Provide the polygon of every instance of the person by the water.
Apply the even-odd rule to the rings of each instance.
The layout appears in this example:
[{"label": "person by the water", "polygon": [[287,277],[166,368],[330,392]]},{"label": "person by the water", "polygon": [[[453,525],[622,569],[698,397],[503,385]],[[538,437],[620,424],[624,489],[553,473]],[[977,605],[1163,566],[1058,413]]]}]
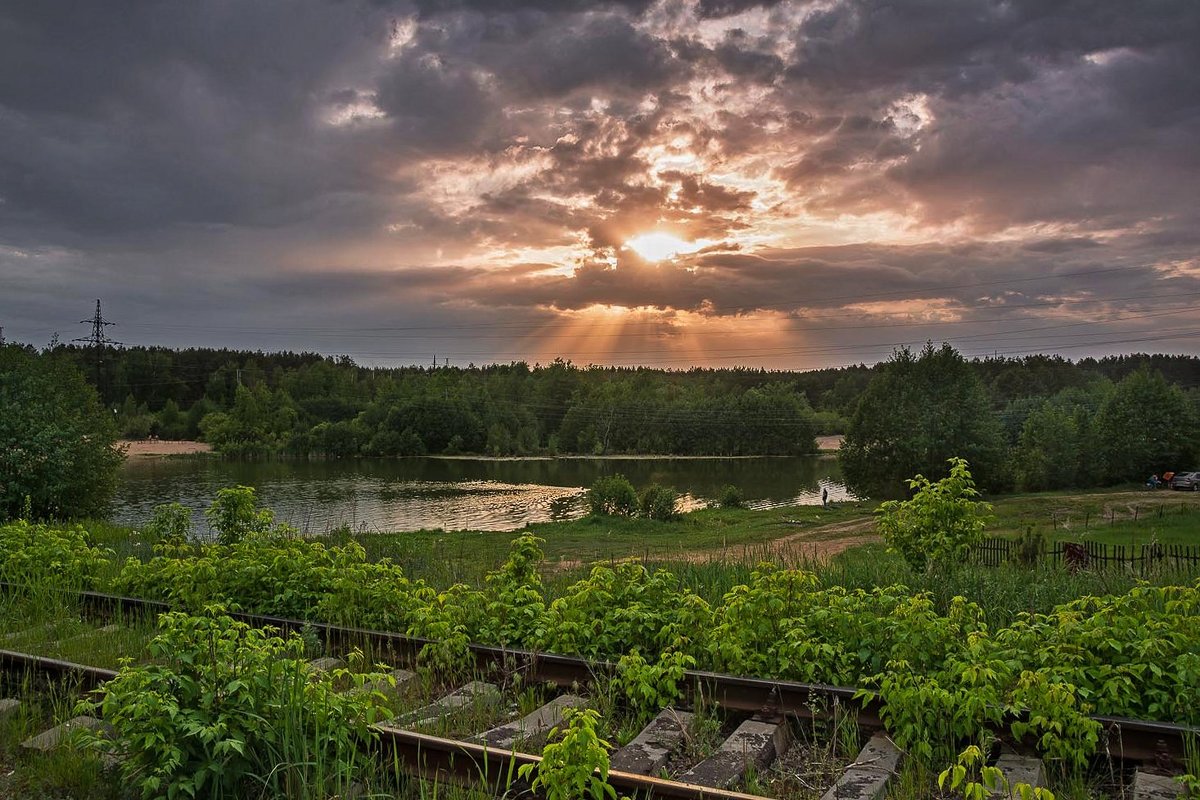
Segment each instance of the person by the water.
[{"label": "person by the water", "polygon": [[823,507],[827,507],[828,503],[828,499],[829,495],[827,487],[823,487],[821,496],[822,502]]}]

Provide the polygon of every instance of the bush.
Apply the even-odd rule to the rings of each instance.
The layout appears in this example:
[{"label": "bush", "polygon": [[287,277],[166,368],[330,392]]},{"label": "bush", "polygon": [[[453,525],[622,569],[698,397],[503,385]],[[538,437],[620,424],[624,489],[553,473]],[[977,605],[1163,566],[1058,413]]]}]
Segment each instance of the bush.
[{"label": "bush", "polygon": [[878,530],[889,547],[900,554],[914,571],[920,571],[939,562],[961,558],[982,540],[985,524],[991,509],[990,505],[974,500],[979,497],[966,461],[960,458],[951,458],[949,476],[935,483],[918,474],[907,483],[915,493],[909,501],[886,501],[876,510]]},{"label": "bush", "polygon": [[721,508],[741,508],[745,507],[744,497],[740,489],[733,485],[727,485],[722,488],[718,497],[718,503]]},{"label": "bush", "polygon": [[219,490],[216,498],[205,512],[205,516],[211,526],[217,533],[218,542],[222,544],[234,544],[249,535],[265,533],[271,529],[274,521],[274,513],[269,509],[258,507],[254,488],[245,486],[239,486]]},{"label": "bush", "polygon": [[86,531],[81,527],[52,527],[19,520],[0,527],[0,581],[27,586],[51,585],[57,588],[95,588],[98,576],[107,565],[111,552],[90,546]]},{"label": "bush", "polygon": [[363,687],[366,681],[387,681],[385,675],[355,674],[343,669],[317,673],[306,666],[303,640],[296,633],[286,640],[233,620],[216,610],[199,617],[173,612],[160,617],[160,632],[148,647],[153,664],[126,666],[103,687],[100,702],[84,706],[93,714],[98,706],[112,730],[111,736],[89,732],[90,747],[119,756],[124,779],[140,789],[143,797],[229,797],[266,795],[278,797],[324,797],[344,793],[361,767],[358,740],[370,735],[369,725],[382,715],[377,692],[336,692],[335,683]]},{"label": "bush", "polygon": [[97,395],[72,364],[52,354],[40,356],[17,345],[0,346],[0,520],[21,517],[28,501],[29,513],[34,519],[103,516],[114,488],[122,454],[115,446],[116,430],[111,413],[102,407]]},{"label": "bush", "polygon": [[639,511],[643,517],[663,521],[668,521],[677,517],[676,505],[678,496],[674,488],[653,484],[644,489],[639,498]]},{"label": "bush", "polygon": [[167,504],[161,504],[155,507],[151,521],[143,528],[146,541],[152,544],[165,540],[170,540],[180,542],[186,541],[190,536],[192,528],[192,514],[190,509],[178,502]]},{"label": "bush", "polygon": [[638,499],[634,486],[620,473],[600,478],[595,481],[586,495],[590,513],[594,515],[631,516],[638,510]]}]

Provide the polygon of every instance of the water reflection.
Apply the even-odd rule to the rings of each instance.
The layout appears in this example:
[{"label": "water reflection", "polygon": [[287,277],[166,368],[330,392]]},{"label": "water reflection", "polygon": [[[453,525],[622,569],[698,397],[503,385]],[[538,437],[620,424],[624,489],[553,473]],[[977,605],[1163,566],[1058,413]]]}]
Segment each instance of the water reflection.
[{"label": "water reflection", "polygon": [[157,504],[177,501],[193,509],[199,530],[205,529],[202,513],[220,488],[241,484],[256,487],[263,503],[276,510],[277,519],[318,534],[342,525],[365,531],[398,531],[431,528],[507,531],[523,527],[526,523],[577,518],[584,513],[583,491],[600,476],[621,472],[638,487],[656,483],[673,486],[682,493],[681,508],[688,511],[707,504],[726,485],[737,485],[752,508],[820,503],[821,488],[827,488],[832,500],[849,499],[834,458],[803,458],[705,459],[651,458],[623,459],[528,459],[494,460],[428,458],[339,461],[226,462],[215,459],[150,459],[127,462],[113,507],[115,521],[135,525],[146,522]]}]

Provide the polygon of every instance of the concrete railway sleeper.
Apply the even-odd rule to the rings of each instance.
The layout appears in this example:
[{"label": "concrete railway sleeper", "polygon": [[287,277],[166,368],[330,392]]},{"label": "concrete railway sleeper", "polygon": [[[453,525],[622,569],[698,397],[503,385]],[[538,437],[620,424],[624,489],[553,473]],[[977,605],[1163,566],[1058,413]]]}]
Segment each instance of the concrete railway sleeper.
[{"label": "concrete railway sleeper", "polygon": [[[619,795],[682,798],[819,797],[823,800],[873,800],[893,794],[904,759],[870,714],[864,726],[850,704],[820,707],[817,698],[831,688],[695,673],[691,708],[667,708],[611,750],[608,783]],[[371,645],[373,664],[385,653],[392,668],[388,689],[395,701],[393,720],[374,726],[365,744],[374,758],[395,768],[397,773],[437,783],[475,784],[499,796],[528,788],[515,778],[521,765],[537,765],[550,728],[562,726],[564,710],[589,706],[612,709],[603,701],[605,665],[587,664],[586,678],[577,659],[479,647],[497,657],[479,660],[474,680],[450,685],[412,671],[415,641],[390,634],[247,616],[244,621],[292,630],[317,630],[323,643],[307,666],[314,673],[341,668],[348,648]],[[62,659],[0,649],[0,668],[9,676],[0,687],[38,687],[67,682],[87,693],[115,678],[117,671],[78,664]],[[1115,796],[1167,800],[1181,796],[1180,785],[1161,772],[1160,745],[1139,761],[1125,753]],[[1044,785],[1046,771],[1017,744],[1001,744],[991,758],[1015,782]],[[72,715],[28,738],[22,745],[26,750],[48,750],[70,744],[74,728],[105,729],[103,719]],[[94,636],[109,637],[120,632],[127,613],[158,610],[124,598],[93,597],[91,604],[98,613]],[[0,692],[0,717],[19,712],[23,699]],[[840,735],[828,723],[835,713],[852,722],[853,735]],[[747,708],[752,689],[767,696],[757,709]],[[848,689],[832,689],[834,700],[841,704]],[[72,641],[87,641],[87,631],[76,631]],[[1157,723],[1149,727],[1162,733],[1173,729]],[[542,672],[543,659],[553,666]]]}]

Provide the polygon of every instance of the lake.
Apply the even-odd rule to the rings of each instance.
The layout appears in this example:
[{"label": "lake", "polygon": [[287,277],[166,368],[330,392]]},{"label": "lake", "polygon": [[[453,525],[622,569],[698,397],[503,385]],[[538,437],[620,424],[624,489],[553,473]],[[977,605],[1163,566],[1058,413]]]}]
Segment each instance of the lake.
[{"label": "lake", "polygon": [[622,472],[639,490],[652,482],[674,487],[682,494],[681,510],[690,510],[708,504],[727,483],[739,487],[751,508],[820,503],[821,488],[828,488],[832,500],[853,499],[844,486],[836,459],[827,455],[810,457],[732,458],[539,458],[527,459],[409,458],[402,459],[239,462],[208,458],[133,458],[123,466],[111,517],[117,522],[136,526],[148,521],[156,504],[179,502],[193,509],[199,530],[206,530],[201,514],[220,489],[241,484],[256,487],[260,502],[276,511],[276,518],[315,535],[343,525],[362,531],[403,531],[429,528],[510,531],[529,523],[576,518],[584,514],[583,493],[599,476]]}]

